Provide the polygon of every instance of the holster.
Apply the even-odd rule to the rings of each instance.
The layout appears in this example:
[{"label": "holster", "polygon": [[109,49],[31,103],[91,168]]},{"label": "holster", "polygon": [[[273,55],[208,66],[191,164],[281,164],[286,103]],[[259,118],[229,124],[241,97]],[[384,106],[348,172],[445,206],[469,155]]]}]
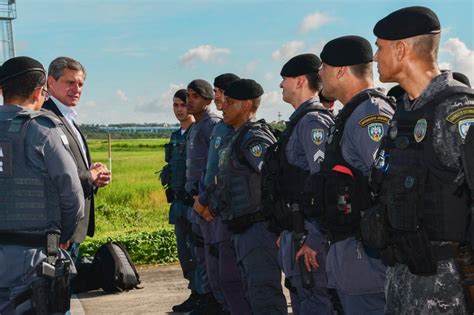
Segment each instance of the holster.
[{"label": "holster", "polygon": [[161,183],[163,187],[167,187],[171,182],[171,166],[168,164],[166,164],[160,172],[159,175]]},{"label": "holster", "polygon": [[166,198],[168,203],[172,203],[174,201],[175,197],[175,193],[172,188],[167,188],[165,191]]},{"label": "holster", "polygon": [[421,229],[415,232],[409,232],[405,231],[396,233],[394,236],[394,242],[396,250],[395,254],[397,261],[407,265],[411,273],[417,275],[427,276],[436,274],[437,270],[438,257],[436,257],[433,247],[424,230]]},{"label": "holster", "polygon": [[362,240],[365,246],[375,249],[385,249],[388,245],[388,233],[387,229],[386,220],[385,208],[382,204],[378,204],[373,206],[365,211],[361,219],[360,228]]}]

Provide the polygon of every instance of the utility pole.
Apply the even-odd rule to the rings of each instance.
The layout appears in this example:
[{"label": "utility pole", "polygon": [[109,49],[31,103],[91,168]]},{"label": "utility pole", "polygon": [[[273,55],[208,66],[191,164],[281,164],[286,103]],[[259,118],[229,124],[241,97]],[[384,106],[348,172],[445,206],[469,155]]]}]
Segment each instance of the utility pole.
[{"label": "utility pole", "polygon": [[7,60],[15,56],[15,51],[14,42],[12,21],[17,18],[16,9],[16,0],[0,0],[0,13],[1,33],[1,37],[2,55],[0,60],[0,64],[2,64]]},{"label": "utility pole", "polygon": [[281,120],[281,116],[282,116],[280,112],[278,112],[278,122],[282,121]]}]

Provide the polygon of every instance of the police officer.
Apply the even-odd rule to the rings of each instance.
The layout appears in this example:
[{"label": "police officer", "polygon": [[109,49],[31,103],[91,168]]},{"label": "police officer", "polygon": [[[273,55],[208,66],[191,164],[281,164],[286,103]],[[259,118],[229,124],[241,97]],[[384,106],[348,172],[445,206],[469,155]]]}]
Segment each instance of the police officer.
[{"label": "police officer", "polygon": [[[220,150],[228,141],[233,131],[232,127],[221,121],[216,124],[212,133],[209,148],[207,165],[205,172],[203,188],[197,201],[204,206],[208,206],[210,211],[214,216],[210,224],[211,239],[209,245],[206,245],[206,250],[209,250],[211,258],[206,261],[209,278],[212,287],[219,287],[223,294],[226,309],[233,314],[251,314],[250,306],[244,295],[243,285],[238,268],[235,254],[231,240],[231,234],[227,227],[222,221],[222,217],[218,212],[217,201],[215,197],[215,184],[218,167],[218,155]],[[218,76],[214,79],[214,100],[217,110],[221,110],[225,100],[224,92],[231,83],[240,78],[233,73],[225,73]]]},{"label": "police officer", "polygon": [[267,231],[268,225],[261,210],[261,170],[266,149],[276,140],[265,123],[255,121],[255,116],[260,103],[263,89],[255,80],[241,79],[231,83],[225,92],[226,100],[223,106],[224,123],[233,126],[234,132],[231,139],[219,153],[219,159],[216,194],[223,220],[228,226],[232,233],[237,259],[241,267],[241,274],[245,283],[253,314],[287,314],[286,300],[282,292],[281,281],[281,272],[277,257],[276,235]]},{"label": "police officer", "polygon": [[346,314],[383,314],[385,305],[384,292],[385,267],[377,256],[377,252],[365,247],[357,238],[360,225],[361,213],[371,205],[368,183],[368,176],[376,151],[387,128],[387,124],[393,112],[391,100],[373,86],[372,61],[373,56],[370,43],[366,39],[356,36],[343,36],[330,41],[324,47],[320,56],[323,63],[320,72],[324,96],[340,101],[343,105],[337,116],[326,145],[325,159],[321,165],[320,180],[320,195],[324,195],[323,219],[328,230],[328,235],[331,246],[327,257],[326,266],[329,286],[336,288]]},{"label": "police officer", "polygon": [[[276,153],[280,165],[277,179],[280,190],[271,194],[279,197],[278,203],[289,213],[281,217],[281,226],[285,229],[280,236],[280,255],[284,272],[292,287],[296,289],[296,294],[291,295],[293,313],[298,314],[333,314],[333,308],[327,290],[327,281],[325,267],[325,262],[328,246],[327,241],[316,220],[311,220],[305,215],[300,216],[302,231],[297,231],[294,215],[300,215],[292,210],[296,206],[303,211],[306,196],[302,193],[305,189],[305,183],[311,173],[319,172],[320,164],[324,157],[324,149],[328,134],[329,127],[333,122],[333,118],[327,109],[323,107],[318,98],[318,93],[321,89],[321,82],[318,72],[321,65],[320,59],[315,54],[303,54],[291,58],[283,67],[280,73],[283,79],[279,86],[283,91],[283,100],[291,105],[295,110],[291,116],[285,132],[280,138],[278,148],[281,152]],[[301,273],[300,267],[304,268],[303,272],[313,272],[308,276],[314,278],[311,285],[305,285]],[[294,261],[304,260],[304,264],[300,265]],[[292,225],[284,226],[291,221]]]},{"label": "police officer", "polygon": [[[3,308],[4,304],[39,281],[36,271],[37,266],[46,262],[59,268],[58,258],[70,258],[65,251],[80,219],[84,216],[84,198],[74,159],[71,154],[66,137],[61,130],[59,120],[40,110],[43,103],[49,96],[45,87],[46,79],[46,72],[41,63],[29,57],[16,57],[6,61],[0,68],[0,83],[4,100],[4,106],[0,106],[0,178],[2,206],[0,208],[0,283],[0,312],[8,313],[16,311]],[[64,313],[69,307],[69,299],[66,268],[64,273],[66,286],[60,286],[59,294],[47,301],[49,308],[42,311]],[[46,298],[35,289],[33,295],[38,301],[46,303]],[[30,307],[30,303],[24,303],[17,308],[17,312],[21,313]],[[16,302],[9,306],[14,307]]]},{"label": "police officer", "polygon": [[[458,244],[466,239],[466,225],[470,215],[468,190],[466,185],[458,176],[462,172],[461,147],[468,131],[474,121],[472,117],[474,96],[472,91],[454,79],[449,71],[443,73],[439,70],[437,62],[441,28],[438,18],[433,11],[425,7],[407,7],[391,13],[377,23],[374,28],[378,50],[374,56],[382,82],[397,82],[407,92],[399,100],[383,149],[379,154],[376,172],[380,189],[380,201],[384,209],[390,238],[384,256],[389,265],[386,281],[386,314],[462,314],[466,313],[460,278],[460,272],[455,260]],[[466,161],[472,160],[471,156]]]},{"label": "police officer", "polygon": [[222,118],[210,110],[210,105],[214,97],[212,86],[206,81],[201,79],[197,79],[190,82],[187,87],[187,112],[195,117],[196,122],[190,130],[187,141],[186,179],[185,190],[195,198],[193,206],[194,211],[190,211],[188,217],[193,224],[193,232],[195,247],[197,268],[196,271],[201,278],[205,280],[202,284],[201,293],[205,295],[201,299],[199,307],[195,308],[191,314],[213,314],[221,311],[224,303],[223,295],[218,286],[211,287],[208,278],[208,274],[206,271],[206,261],[211,260],[215,263],[216,259],[208,256],[210,256],[209,250],[205,250],[205,245],[210,244],[211,238],[211,227],[207,220],[211,220],[214,217],[207,206],[202,206],[199,200],[199,192],[203,190],[200,186],[204,176],[203,172],[206,166],[211,134],[214,127]]},{"label": "police officer", "polygon": [[184,187],[186,180],[186,138],[189,130],[194,121],[194,116],[187,114],[186,103],[186,89],[181,89],[174,94],[173,101],[173,111],[180,124],[180,128],[172,133],[170,139],[169,143],[165,145],[165,160],[167,163],[161,172],[160,176],[162,183],[166,188],[167,201],[171,203],[169,214],[169,223],[174,225],[177,245],[178,258],[184,276],[189,282],[188,288],[192,291],[190,297],[183,303],[172,307],[174,312],[189,312],[198,304],[200,296],[196,290],[195,275],[195,264],[192,253],[193,248],[190,247],[191,225],[187,218],[187,213],[188,209],[192,204],[192,199],[190,195],[185,192]]}]

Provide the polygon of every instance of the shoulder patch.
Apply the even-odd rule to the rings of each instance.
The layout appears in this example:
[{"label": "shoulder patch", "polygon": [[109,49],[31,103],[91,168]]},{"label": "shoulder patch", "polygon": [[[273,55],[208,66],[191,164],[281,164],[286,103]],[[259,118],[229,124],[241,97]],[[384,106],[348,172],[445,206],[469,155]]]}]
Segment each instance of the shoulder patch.
[{"label": "shoulder patch", "polygon": [[454,125],[458,124],[461,120],[471,119],[474,118],[474,106],[466,106],[456,110],[447,117],[446,120],[450,123]]},{"label": "shoulder patch", "polygon": [[359,125],[362,127],[365,127],[369,125],[370,124],[379,123],[386,124],[390,121],[390,117],[387,116],[382,114],[372,114],[374,115],[370,115],[363,118],[359,121]]},{"label": "shoulder patch", "polygon": [[374,123],[372,123],[367,126],[368,134],[371,139],[376,142],[379,142],[382,138],[384,134],[384,126],[382,123],[378,122]]},{"label": "shoulder patch", "polygon": [[468,131],[472,124],[473,126],[474,124],[474,118],[470,118],[468,119],[467,119],[459,121],[458,126],[459,133],[462,139],[465,139],[467,135]]},{"label": "shoulder patch", "polygon": [[219,136],[220,137],[216,137],[214,145],[215,150],[216,149],[218,149],[221,143],[221,137]]},{"label": "shoulder patch", "polygon": [[325,134],[323,129],[313,129],[311,132],[311,138],[313,142],[317,145],[320,145],[325,139]]},{"label": "shoulder patch", "polygon": [[263,152],[263,148],[262,148],[261,144],[256,144],[252,146],[251,145],[250,150],[251,154],[256,157],[259,158],[261,157]]}]

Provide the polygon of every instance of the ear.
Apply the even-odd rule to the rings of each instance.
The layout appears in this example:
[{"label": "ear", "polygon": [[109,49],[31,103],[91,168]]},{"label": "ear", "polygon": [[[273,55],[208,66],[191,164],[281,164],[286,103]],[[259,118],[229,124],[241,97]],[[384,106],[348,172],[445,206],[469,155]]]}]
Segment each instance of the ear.
[{"label": "ear", "polygon": [[406,56],[408,47],[406,42],[402,41],[398,41],[395,45],[396,57],[397,61],[400,61]]},{"label": "ear", "polygon": [[56,81],[52,76],[48,75],[47,80],[47,87],[49,88],[54,85],[54,84]]},{"label": "ear", "polygon": [[250,100],[246,100],[243,102],[243,106],[245,110],[246,111],[251,111],[252,107],[252,101]]},{"label": "ear", "polygon": [[341,79],[346,73],[348,71],[348,67],[346,66],[341,66],[343,67],[339,67],[335,68],[338,70],[336,70],[337,72],[336,77],[337,79]]},{"label": "ear", "polygon": [[40,86],[39,88],[35,88],[32,93],[31,96],[32,100],[34,101],[32,102],[36,102],[40,100],[42,96],[42,89]]},{"label": "ear", "polygon": [[303,87],[306,80],[306,77],[303,75],[301,75],[296,78],[297,82],[296,80],[296,86],[299,88]]}]

